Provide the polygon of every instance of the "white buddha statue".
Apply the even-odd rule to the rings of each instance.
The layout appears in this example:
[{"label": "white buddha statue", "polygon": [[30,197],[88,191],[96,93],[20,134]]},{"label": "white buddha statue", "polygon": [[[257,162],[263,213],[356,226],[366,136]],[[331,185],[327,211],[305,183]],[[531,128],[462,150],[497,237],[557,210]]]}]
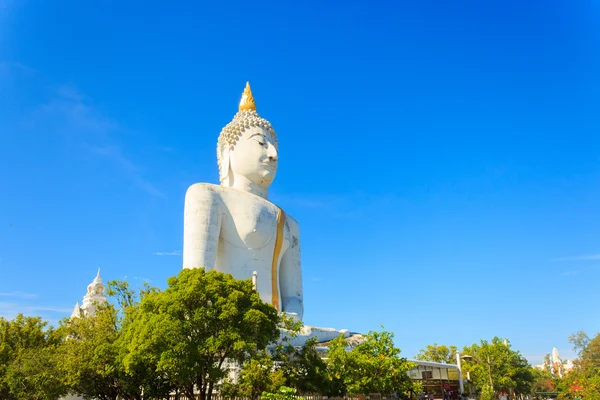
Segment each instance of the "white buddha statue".
[{"label": "white buddha statue", "polygon": [[239,110],[231,122],[222,129],[217,144],[217,154],[221,185],[197,183],[188,188],[185,198],[183,260],[183,268],[203,268],[232,274],[237,279],[250,279],[257,271],[256,287],[263,301],[270,303],[279,311],[299,320],[303,318],[303,299],[299,233],[297,222],[277,206],[268,200],[268,190],[276,175],[278,164],[278,143],[275,131],[270,123],[258,115],[250,86],[247,82],[239,106]]}]

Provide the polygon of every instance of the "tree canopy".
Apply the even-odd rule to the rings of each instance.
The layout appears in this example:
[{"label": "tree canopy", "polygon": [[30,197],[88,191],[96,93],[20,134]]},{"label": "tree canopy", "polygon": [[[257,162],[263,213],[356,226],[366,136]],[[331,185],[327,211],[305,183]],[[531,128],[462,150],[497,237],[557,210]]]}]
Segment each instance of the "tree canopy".
[{"label": "tree canopy", "polygon": [[317,393],[328,394],[336,391],[331,389],[331,382],[328,378],[328,367],[326,362],[316,348],[317,344],[316,338],[311,338],[301,347],[296,347],[289,345],[281,345],[276,348],[274,354],[274,358],[277,362],[278,368],[283,371],[283,375],[286,381],[285,386],[294,388],[303,393]]},{"label": "tree canopy", "polygon": [[108,303],[96,305],[95,315],[82,315],[78,318],[63,321],[61,330],[64,340],[57,352],[71,392],[89,398],[104,400],[113,400],[119,398],[127,400],[132,399],[141,400],[143,395],[156,397],[167,396],[172,386],[156,372],[153,365],[138,366],[134,369],[127,370],[123,362],[124,358],[128,353],[128,338],[124,337],[122,327],[125,321],[132,321],[138,306],[139,299],[129,287],[126,281],[113,281],[108,283],[108,294],[114,298],[116,306]]},{"label": "tree canopy", "polygon": [[579,358],[575,362],[575,368],[560,381],[558,386],[561,392],[560,399],[586,399],[598,398],[598,393],[600,393],[600,333],[591,339],[584,331],[580,331],[570,336],[569,340],[573,345],[575,350],[579,354]]},{"label": "tree canopy", "polygon": [[328,370],[330,381],[339,381],[338,390],[340,395],[351,394],[364,394],[373,393],[392,394],[396,393],[401,394],[408,393],[414,390],[414,382],[408,377],[408,371],[416,365],[405,358],[399,357],[400,349],[394,346],[392,333],[384,330],[380,332],[372,331],[365,335],[365,339],[362,343],[348,351],[346,341],[341,336],[331,342],[327,356]]},{"label": "tree canopy", "polygon": [[[110,302],[96,305],[96,313],[63,320],[56,331],[39,318],[18,316],[11,321],[0,318],[0,398],[8,400],[57,399],[68,393],[101,400],[140,400],[144,398],[166,398],[170,392],[211,400],[213,391],[220,389],[224,395],[255,399],[259,396],[286,398],[296,393],[318,393],[330,396],[358,395],[376,393],[406,397],[420,387],[407,373],[415,364],[400,356],[400,349],[395,346],[393,333],[384,330],[369,332],[361,343],[351,348],[342,336],[331,341],[325,350],[314,338],[301,347],[287,346],[280,329],[293,333],[299,326],[262,301],[249,280],[240,281],[227,274],[201,269],[186,269],[168,280],[168,286],[164,291],[145,285],[136,293],[123,281],[108,282]],[[575,371],[559,382],[546,371],[534,371],[521,354],[506,341],[497,337],[463,348],[463,370],[470,372],[471,379],[482,399],[495,397],[499,392],[526,394],[551,388],[561,390],[563,397],[581,392],[591,394],[600,390],[600,335],[591,339],[583,332],[578,332],[571,340],[580,356]],[[457,347],[434,344],[421,349],[418,359],[436,362],[455,363]],[[235,384],[227,378],[234,369],[241,371]]]},{"label": "tree canopy", "polygon": [[226,380],[220,389],[221,396],[227,398],[245,398],[255,400],[265,392],[274,392],[286,383],[285,373],[283,369],[277,368],[271,355],[268,351],[262,351],[246,362],[241,369],[238,379],[238,383],[233,385],[232,381]]},{"label": "tree canopy", "polygon": [[262,301],[249,280],[237,281],[231,275],[199,268],[182,270],[177,277],[169,278],[166,291],[149,293],[144,296],[133,320],[123,327],[128,340],[128,352],[124,360],[127,370],[132,371],[141,365],[155,365],[158,372],[189,396],[193,396],[195,386],[200,391],[200,400],[210,400],[216,384],[228,374],[228,362],[242,363],[279,337],[278,323],[279,319],[276,309]]},{"label": "tree canopy", "polygon": [[57,365],[57,359],[53,357],[60,340],[54,329],[39,317],[29,317],[19,314],[12,321],[0,317],[0,398],[4,400],[31,400],[43,399],[51,400],[60,398],[67,393],[67,386],[64,382],[64,377]]},{"label": "tree canopy", "polygon": [[452,346],[438,345],[437,343],[433,343],[433,345],[427,345],[426,348],[420,350],[416,358],[418,360],[435,362],[442,363],[452,364],[456,364],[456,354],[458,350],[456,346]]},{"label": "tree canopy", "polygon": [[495,336],[490,342],[483,340],[463,349],[463,371],[469,371],[474,384],[481,391],[488,390],[495,393],[504,392],[511,392],[521,394],[530,394],[534,379],[533,370],[524,357],[519,352],[512,349],[509,342]]}]

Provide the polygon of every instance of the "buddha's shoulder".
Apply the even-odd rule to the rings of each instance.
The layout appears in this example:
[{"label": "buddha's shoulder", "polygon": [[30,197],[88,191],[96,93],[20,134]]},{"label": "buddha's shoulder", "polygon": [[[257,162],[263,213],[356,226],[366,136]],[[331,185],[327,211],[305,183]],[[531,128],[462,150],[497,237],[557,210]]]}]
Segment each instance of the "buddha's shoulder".
[{"label": "buddha's shoulder", "polygon": [[195,199],[210,200],[214,201],[220,199],[222,191],[222,187],[218,185],[207,183],[195,183],[188,188],[186,194],[186,199]]},{"label": "buddha's shoulder", "polygon": [[269,201],[253,194],[236,189],[219,185],[207,183],[195,183],[189,187],[186,193],[186,198],[204,200],[218,201],[223,204],[226,205],[231,202],[239,202],[241,199],[243,205],[249,202],[271,204]]},{"label": "buddha's shoulder", "polygon": [[295,232],[296,232],[300,229],[299,228],[297,220],[290,215],[286,213],[286,224],[290,230],[290,231]]}]

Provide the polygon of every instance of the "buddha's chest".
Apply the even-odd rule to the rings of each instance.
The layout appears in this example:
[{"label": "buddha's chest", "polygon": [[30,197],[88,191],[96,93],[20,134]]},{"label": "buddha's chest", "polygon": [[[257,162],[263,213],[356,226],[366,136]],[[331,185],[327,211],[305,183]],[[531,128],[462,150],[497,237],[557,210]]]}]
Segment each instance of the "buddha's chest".
[{"label": "buddha's chest", "polygon": [[[273,247],[277,235],[279,208],[272,204],[261,199],[249,199],[248,201],[242,202],[239,201],[227,202],[227,209],[222,222],[221,237],[229,243],[237,247],[256,250],[268,247]],[[284,228],[284,236],[288,232]]]}]

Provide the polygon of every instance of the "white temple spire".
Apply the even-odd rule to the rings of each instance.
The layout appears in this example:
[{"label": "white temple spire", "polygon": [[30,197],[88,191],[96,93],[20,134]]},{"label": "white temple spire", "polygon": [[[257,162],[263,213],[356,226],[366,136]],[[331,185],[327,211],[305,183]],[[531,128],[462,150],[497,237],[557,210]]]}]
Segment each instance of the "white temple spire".
[{"label": "white temple spire", "polygon": [[77,302],[75,306],[71,315],[71,318],[78,318],[80,315],[80,309],[79,302]]},{"label": "white temple spire", "polygon": [[82,302],[81,308],[86,314],[93,315],[95,314],[95,308],[96,304],[100,304],[106,302],[107,300],[104,292],[105,288],[102,282],[102,279],[100,275],[100,270],[99,268],[97,274],[93,281],[89,284],[87,288],[87,292],[83,299],[83,304]]},{"label": "white temple spire", "polygon": [[555,346],[552,351],[552,362],[555,363],[560,362],[560,358],[558,350]]}]

